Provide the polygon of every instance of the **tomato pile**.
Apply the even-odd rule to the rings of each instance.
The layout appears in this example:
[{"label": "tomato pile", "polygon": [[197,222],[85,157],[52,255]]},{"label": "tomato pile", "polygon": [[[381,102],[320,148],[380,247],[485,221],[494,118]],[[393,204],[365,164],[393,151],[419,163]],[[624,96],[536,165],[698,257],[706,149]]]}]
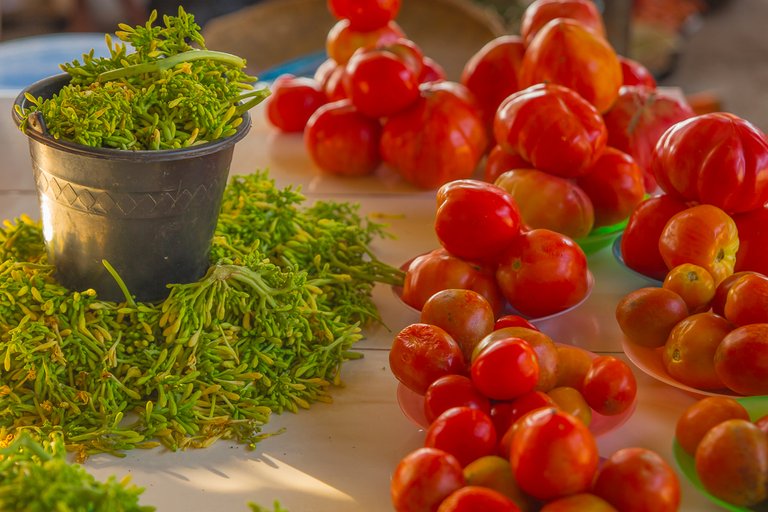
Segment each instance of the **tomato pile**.
[{"label": "tomato pile", "polygon": [[678,444],[690,456],[694,458],[696,473],[705,489],[714,496],[734,505],[745,507],[752,507],[768,501],[768,415],[757,417],[752,421],[749,413],[743,404],[732,398],[721,396],[712,396],[700,400],[687,408],[678,419],[675,433]]}]

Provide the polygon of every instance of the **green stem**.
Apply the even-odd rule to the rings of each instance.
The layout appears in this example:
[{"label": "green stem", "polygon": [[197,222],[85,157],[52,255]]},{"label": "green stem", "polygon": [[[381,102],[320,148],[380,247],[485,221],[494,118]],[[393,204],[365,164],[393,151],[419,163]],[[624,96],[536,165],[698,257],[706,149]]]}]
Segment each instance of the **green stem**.
[{"label": "green stem", "polygon": [[104,72],[98,75],[97,82],[104,82],[137,75],[145,73],[152,73],[171,68],[181,63],[197,60],[208,59],[221,62],[242,69],[245,65],[245,60],[234,55],[228,53],[209,50],[189,50],[172,56],[147,63],[141,63]]}]

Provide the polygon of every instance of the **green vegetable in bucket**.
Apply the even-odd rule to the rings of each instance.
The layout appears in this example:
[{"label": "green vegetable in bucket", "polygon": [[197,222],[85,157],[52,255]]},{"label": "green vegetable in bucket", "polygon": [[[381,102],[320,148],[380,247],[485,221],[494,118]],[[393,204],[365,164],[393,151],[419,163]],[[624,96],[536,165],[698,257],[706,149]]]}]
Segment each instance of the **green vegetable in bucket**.
[{"label": "green vegetable in bucket", "polygon": [[[25,96],[32,106],[18,113],[23,120],[19,127],[24,131],[41,115],[46,131],[55,138],[89,146],[133,150],[175,149],[208,142],[232,135],[242,120],[242,114],[265,99],[270,93],[267,88],[254,88],[257,78],[245,73],[246,60],[227,53],[208,50],[194,17],[179,6],[178,16],[163,16],[163,26],[154,26],[158,12],[153,11],[145,25],[133,27],[121,23],[116,35],[123,43],[114,43],[109,34],[104,37],[111,56],[95,58],[93,50],[82,56],[83,62],[76,60],[60,66],[71,78],[70,83],[51,98]],[[125,42],[134,49],[128,52]]]}]

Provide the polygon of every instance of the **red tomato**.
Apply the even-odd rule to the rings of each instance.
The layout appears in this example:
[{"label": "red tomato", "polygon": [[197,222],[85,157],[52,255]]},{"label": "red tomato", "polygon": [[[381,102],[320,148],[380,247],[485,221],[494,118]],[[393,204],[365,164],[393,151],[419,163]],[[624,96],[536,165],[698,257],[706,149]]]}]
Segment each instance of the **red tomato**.
[{"label": "red tomato", "polygon": [[424,396],[424,410],[427,421],[431,423],[441,414],[451,408],[461,406],[475,408],[490,415],[491,407],[489,399],[476,388],[469,377],[463,375],[454,374],[441,377],[431,383]]},{"label": "red tomato", "polygon": [[324,92],[329,102],[333,102],[344,99],[347,99],[347,94],[345,86],[347,72],[346,69],[346,65],[337,65],[333,59],[329,59],[325,62],[331,61],[334,65],[333,69],[324,70],[325,75],[320,75],[323,77],[322,86]]},{"label": "red tomato", "polygon": [[658,280],[663,280],[668,270],[659,250],[659,240],[662,232],[668,220],[674,215],[686,209],[687,205],[683,202],[668,195],[661,195],[649,198],[640,203],[631,214],[621,239],[621,255],[626,266],[638,272]]},{"label": "red tomato", "polygon": [[531,412],[516,422],[518,426],[512,438],[510,452],[510,461],[514,475],[521,489],[536,498],[543,500],[549,500],[589,490],[598,465],[598,450],[594,437],[586,426],[573,416],[555,408],[543,408]]},{"label": "red tomato", "polygon": [[616,52],[606,39],[592,31],[576,20],[564,18],[556,18],[546,23],[527,46],[519,74],[519,84],[522,89],[542,82],[562,85],[573,90],[595,107],[598,112],[605,112],[609,110],[618,96],[622,81],[622,70]]},{"label": "red tomato", "polygon": [[427,429],[424,443],[426,447],[438,448],[454,455],[462,467],[483,456],[495,454],[496,449],[497,435],[493,424],[489,416],[481,410],[470,407],[459,406],[446,410],[435,419]]},{"label": "red tomato", "polygon": [[513,242],[521,230],[521,218],[515,199],[500,187],[478,180],[456,180],[441,186],[437,193],[437,208],[435,222],[435,232],[442,246],[452,254],[471,261],[491,263],[495,262],[503,250]]},{"label": "red tomato", "polygon": [[768,323],[756,323],[738,327],[727,334],[718,346],[715,353],[715,371],[722,381],[730,390],[743,395],[768,395]]},{"label": "red tomato", "polygon": [[751,419],[745,407],[734,398],[721,395],[708,396],[697,401],[687,407],[677,420],[675,427],[675,438],[679,444],[690,456],[694,456],[699,443],[710,429],[725,420],[739,418],[746,420]]},{"label": "red tomato", "polygon": [[567,18],[577,21],[601,37],[606,37],[605,28],[601,14],[594,2],[590,0],[535,0],[527,6],[521,18],[520,32],[526,45],[530,44],[542,27],[555,18]]},{"label": "red tomato", "polygon": [[554,500],[546,503],[538,512],[620,512],[611,505],[600,497],[590,493],[579,493]]},{"label": "red tomato", "polygon": [[547,229],[535,229],[521,234],[513,245],[509,247],[501,257],[496,271],[496,278],[503,293],[509,303],[522,314],[535,318],[557,313],[575,305],[587,295],[589,288],[589,277],[586,257],[582,249],[568,237]]},{"label": "red tomato", "polygon": [[490,151],[487,156],[484,171],[483,180],[490,183],[494,183],[499,176],[506,171],[518,168],[532,168],[531,164],[518,155],[507,150],[497,144]]},{"label": "red tomato", "polygon": [[389,366],[394,376],[404,385],[416,393],[424,395],[430,384],[442,376],[453,374],[466,374],[466,365],[460,346],[442,329],[434,325],[417,323],[406,326],[395,337],[389,353]]},{"label": "red tomato", "polygon": [[385,120],[381,142],[381,151],[384,161],[408,182],[422,189],[433,189],[453,180],[468,178],[473,174],[488,144],[487,133],[471,94],[460,84],[448,81],[425,82],[420,85],[420,98],[409,108],[393,115]]},{"label": "red tomato", "polygon": [[453,455],[438,449],[423,447],[408,454],[397,465],[393,473],[390,486],[390,492],[394,509],[398,512],[435,512],[440,504],[451,493],[465,485],[462,467]]},{"label": "red tomato", "polygon": [[511,314],[500,317],[496,320],[493,329],[494,331],[505,328],[510,327],[522,327],[538,331],[540,330],[528,320],[519,315]]},{"label": "red tomato", "polygon": [[663,229],[659,241],[659,250],[668,270],[687,262],[701,266],[710,273],[717,284],[733,273],[739,242],[736,224],[726,212],[715,206],[708,204],[701,204],[686,209],[672,216]]},{"label": "red tomato", "polygon": [[511,94],[519,90],[517,76],[526,49],[521,37],[513,35],[504,35],[495,38],[486,44],[468,60],[462,71],[460,81],[474,95],[487,127],[491,129],[496,111],[503,100]]},{"label": "red tomato", "polygon": [[744,276],[752,273],[752,271],[742,271],[736,272],[727,277],[716,286],[714,295],[711,301],[710,305],[714,313],[721,316],[725,316],[725,305],[730,289],[737,280]]},{"label": "red tomato", "polygon": [[547,393],[537,390],[532,390],[511,400],[495,402],[490,408],[490,416],[496,428],[497,433],[501,436],[519,419],[529,412],[539,408],[555,406],[555,402]]},{"label": "red tomato", "polygon": [[739,248],[736,256],[735,271],[754,271],[768,275],[768,238],[768,206],[764,205],[763,207],[743,213],[732,215],[737,226],[739,238]]},{"label": "red tomato", "polygon": [[387,23],[396,18],[401,6],[401,0],[328,0],[328,6],[330,11],[336,18],[349,20],[350,26],[357,31],[369,31],[378,29],[387,25]]},{"label": "red tomato", "polygon": [[530,86],[507,97],[500,105],[494,120],[494,133],[497,143],[507,150],[530,162],[534,168],[563,177],[573,177],[585,173],[606,147],[607,131],[601,115],[593,106],[573,90],[553,83]]},{"label": "red tomato", "polygon": [[305,127],[310,116],[321,106],[327,102],[326,96],[319,82],[313,79],[288,75],[282,75],[275,80],[271,88],[271,94],[266,106],[267,116],[272,125],[284,132],[302,132]]},{"label": "red tomato", "polygon": [[637,383],[631,368],[627,363],[613,356],[604,355],[594,358],[591,365],[585,377],[580,390],[585,400],[593,410],[602,415],[614,415],[623,413],[634,403],[637,393]]},{"label": "red tomato", "polygon": [[474,291],[483,296],[490,304],[495,316],[499,314],[503,307],[505,302],[495,278],[494,270],[489,266],[484,266],[468,262],[451,254],[447,250],[440,248],[415,258],[407,268],[401,298],[407,304],[416,309],[421,310],[428,299],[437,292],[447,289],[466,289]]},{"label": "red tomato", "polygon": [[628,218],[634,210],[644,200],[645,190],[643,179],[643,172],[631,156],[614,148],[608,147],[586,173],[576,179],[576,185],[584,192],[591,202],[594,212],[594,227],[607,226],[615,224]]},{"label": "red tomato", "polygon": [[425,56],[422,61],[422,71],[419,77],[420,83],[425,83],[446,80],[446,73],[443,67],[433,59],[427,56]]},{"label": "red tomato", "polygon": [[329,57],[341,65],[345,65],[357,49],[364,47],[372,47],[384,45],[405,37],[403,31],[395,21],[390,21],[382,27],[372,30],[362,30],[354,29],[348,19],[341,19],[329,30],[326,40],[326,51]]},{"label": "red tomato", "polygon": [[353,176],[367,175],[374,171],[380,163],[378,147],[381,131],[379,122],[358,112],[348,99],[325,104],[316,110],[308,120],[304,133],[304,141],[309,154],[313,161],[321,170],[338,175]]},{"label": "red tomato", "polygon": [[677,512],[680,501],[680,484],[674,469],[656,453],[644,448],[629,447],[616,451],[602,464],[595,479],[592,492],[605,500],[622,512]]},{"label": "red tomato", "polygon": [[471,362],[470,371],[472,381],[478,390],[484,395],[495,400],[512,400],[532,391],[538,382],[540,372],[536,353],[527,341],[520,338],[511,337],[498,340],[484,348]]},{"label": "red tomato", "polygon": [[622,83],[623,86],[643,86],[655,89],[657,85],[656,81],[652,73],[641,63],[633,59],[618,54],[618,58],[621,65],[623,78]]},{"label": "red tomato", "polygon": [[736,325],[744,325],[758,323],[768,323],[768,277],[762,274],[749,272],[731,284],[724,304],[723,311],[725,317]]},{"label": "red tomato", "polygon": [[761,207],[768,201],[768,138],[756,127],[747,121],[729,113],[718,112],[700,115],[678,123],[666,131],[658,141],[652,162],[653,172],[660,187],[665,191],[687,200],[714,205],[730,214],[748,211]]},{"label": "red tomato", "polygon": [[438,507],[437,512],[475,512],[479,511],[488,512],[520,512],[520,509],[511,499],[497,491],[486,487],[469,485],[457,490],[446,498]]}]

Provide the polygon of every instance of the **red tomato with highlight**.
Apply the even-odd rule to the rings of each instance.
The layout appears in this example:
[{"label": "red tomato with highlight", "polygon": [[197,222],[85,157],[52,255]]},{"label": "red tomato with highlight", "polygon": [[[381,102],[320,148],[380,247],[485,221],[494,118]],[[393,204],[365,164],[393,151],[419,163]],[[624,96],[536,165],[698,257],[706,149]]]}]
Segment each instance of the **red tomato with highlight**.
[{"label": "red tomato with highlight", "polygon": [[562,311],[576,304],[587,296],[589,289],[589,278],[586,256],[581,248],[571,239],[561,234],[545,229],[534,229],[521,234],[500,258],[496,273],[497,282],[508,302],[521,313],[530,317],[542,317]]},{"label": "red tomato with highlight", "polygon": [[744,274],[730,285],[723,308],[723,313],[726,318],[737,325],[743,325],[759,323],[768,323],[768,277],[759,273],[750,272]]},{"label": "red tomato with highlight", "polygon": [[471,95],[461,84],[448,81],[423,82],[420,86],[420,98],[410,107],[387,118],[384,123],[381,141],[381,153],[384,161],[408,182],[422,189],[435,189],[450,181],[469,178],[475,171],[488,145],[486,129]]},{"label": "red tomato with highlight", "polygon": [[625,86],[643,86],[655,89],[657,85],[656,81],[652,73],[641,63],[636,60],[620,55],[617,56],[621,65],[623,78],[622,85]]},{"label": "red tomato with highlight", "polygon": [[331,13],[338,19],[348,19],[351,28],[358,31],[369,31],[378,29],[387,25],[387,23],[396,18],[401,6],[401,0],[328,0],[328,6]]},{"label": "red tomato with highlight", "polygon": [[437,193],[437,207],[435,221],[435,232],[442,246],[451,253],[466,260],[489,263],[494,263],[502,252],[514,241],[521,230],[521,216],[517,205],[513,197],[501,188],[483,181],[466,179],[453,181],[441,186]]},{"label": "red tomato with highlight", "polygon": [[326,103],[327,99],[320,83],[313,79],[302,77],[296,77],[292,75],[282,75],[275,80],[271,88],[271,93],[266,106],[267,116],[271,124],[283,132],[303,132],[310,117],[318,108]]},{"label": "red tomato with highlight", "polygon": [[556,406],[555,402],[547,393],[537,390],[533,390],[511,400],[499,401],[494,402],[490,409],[490,415],[499,436],[505,434],[514,423],[528,413],[539,408]]},{"label": "red tomato with highlight", "polygon": [[519,156],[532,164],[534,168],[560,176],[569,178],[584,174],[606,148],[607,130],[601,115],[593,106],[573,90],[553,83],[535,85],[517,92],[506,98],[499,107],[494,122],[494,133],[497,143],[506,150]]},{"label": "red tomato with highlight", "polygon": [[503,494],[488,487],[476,486],[469,485],[456,491],[447,497],[440,505],[437,512],[475,512],[479,511],[488,512],[520,512],[520,508],[509,498]]},{"label": "red tomato with highlight", "polygon": [[509,327],[522,327],[534,330],[539,331],[538,327],[525,318],[519,315],[511,314],[500,317],[496,320],[493,329],[494,331]]},{"label": "red tomato with highlight", "polygon": [[426,432],[424,443],[425,447],[431,447],[443,450],[454,455],[461,465],[464,466],[481,457],[494,454],[496,450],[497,436],[493,423],[487,414],[476,408],[460,406],[449,409],[442,413],[431,423]]},{"label": "red tomato with highlight", "polygon": [[604,355],[596,357],[593,361],[585,377],[580,390],[585,400],[593,410],[602,415],[614,415],[623,413],[634,403],[637,393],[637,383],[631,368],[627,363],[613,356]]},{"label": "red tomato with highlight", "polygon": [[492,147],[486,158],[486,163],[482,180],[493,184],[500,175],[509,170],[520,168],[532,168],[531,164],[518,155],[509,151],[497,144]]},{"label": "red tomato with highlight", "polygon": [[352,27],[349,19],[341,19],[329,30],[326,40],[326,51],[328,56],[341,65],[346,65],[354,52],[363,47],[374,47],[384,45],[405,37],[403,31],[395,21],[389,21],[382,27],[372,30],[359,30]]},{"label": "red tomato with highlight", "polygon": [[730,214],[749,211],[763,206],[768,200],[768,139],[762,131],[749,122],[731,113],[716,112],[697,116],[676,124],[667,130],[658,141],[652,163],[653,172],[660,187],[669,194],[673,194],[685,200],[714,205]]},{"label": "red tomato with highlight", "polygon": [[442,501],[452,493],[465,485],[465,480],[462,466],[454,456],[444,451],[433,448],[422,447],[406,455],[398,464],[393,473],[390,485],[390,492],[393,506],[397,512],[436,511]]},{"label": "red tomato with highlight", "polygon": [[484,395],[495,400],[511,400],[533,391],[538,381],[540,372],[537,355],[528,342],[520,338],[511,337],[497,340],[481,351],[471,362],[470,373],[472,381],[477,389]]},{"label": "red tomato with highlight", "polygon": [[457,374],[452,374],[438,378],[428,387],[424,396],[424,410],[427,421],[431,424],[438,416],[447,410],[459,406],[475,408],[490,415],[491,407],[489,399],[476,388],[469,377]]},{"label": "red tomato with highlight", "polygon": [[420,83],[425,83],[446,80],[446,71],[440,64],[433,59],[425,55],[422,61],[422,71],[419,77]]},{"label": "red tomato with highlight", "polygon": [[595,3],[590,0],[536,0],[527,6],[521,19],[520,32],[526,45],[530,44],[537,33],[550,21],[557,18],[566,18],[575,20],[601,37],[606,37],[605,27],[602,16]]},{"label": "red tomato with highlight", "polygon": [[738,327],[727,334],[718,346],[715,353],[715,371],[726,386],[731,390],[742,395],[768,395],[768,323],[754,323]]},{"label": "red tomato with highlight", "polygon": [[760,208],[732,216],[737,226],[739,238],[739,247],[734,268],[735,271],[753,271],[768,275],[768,227],[768,204]]}]

